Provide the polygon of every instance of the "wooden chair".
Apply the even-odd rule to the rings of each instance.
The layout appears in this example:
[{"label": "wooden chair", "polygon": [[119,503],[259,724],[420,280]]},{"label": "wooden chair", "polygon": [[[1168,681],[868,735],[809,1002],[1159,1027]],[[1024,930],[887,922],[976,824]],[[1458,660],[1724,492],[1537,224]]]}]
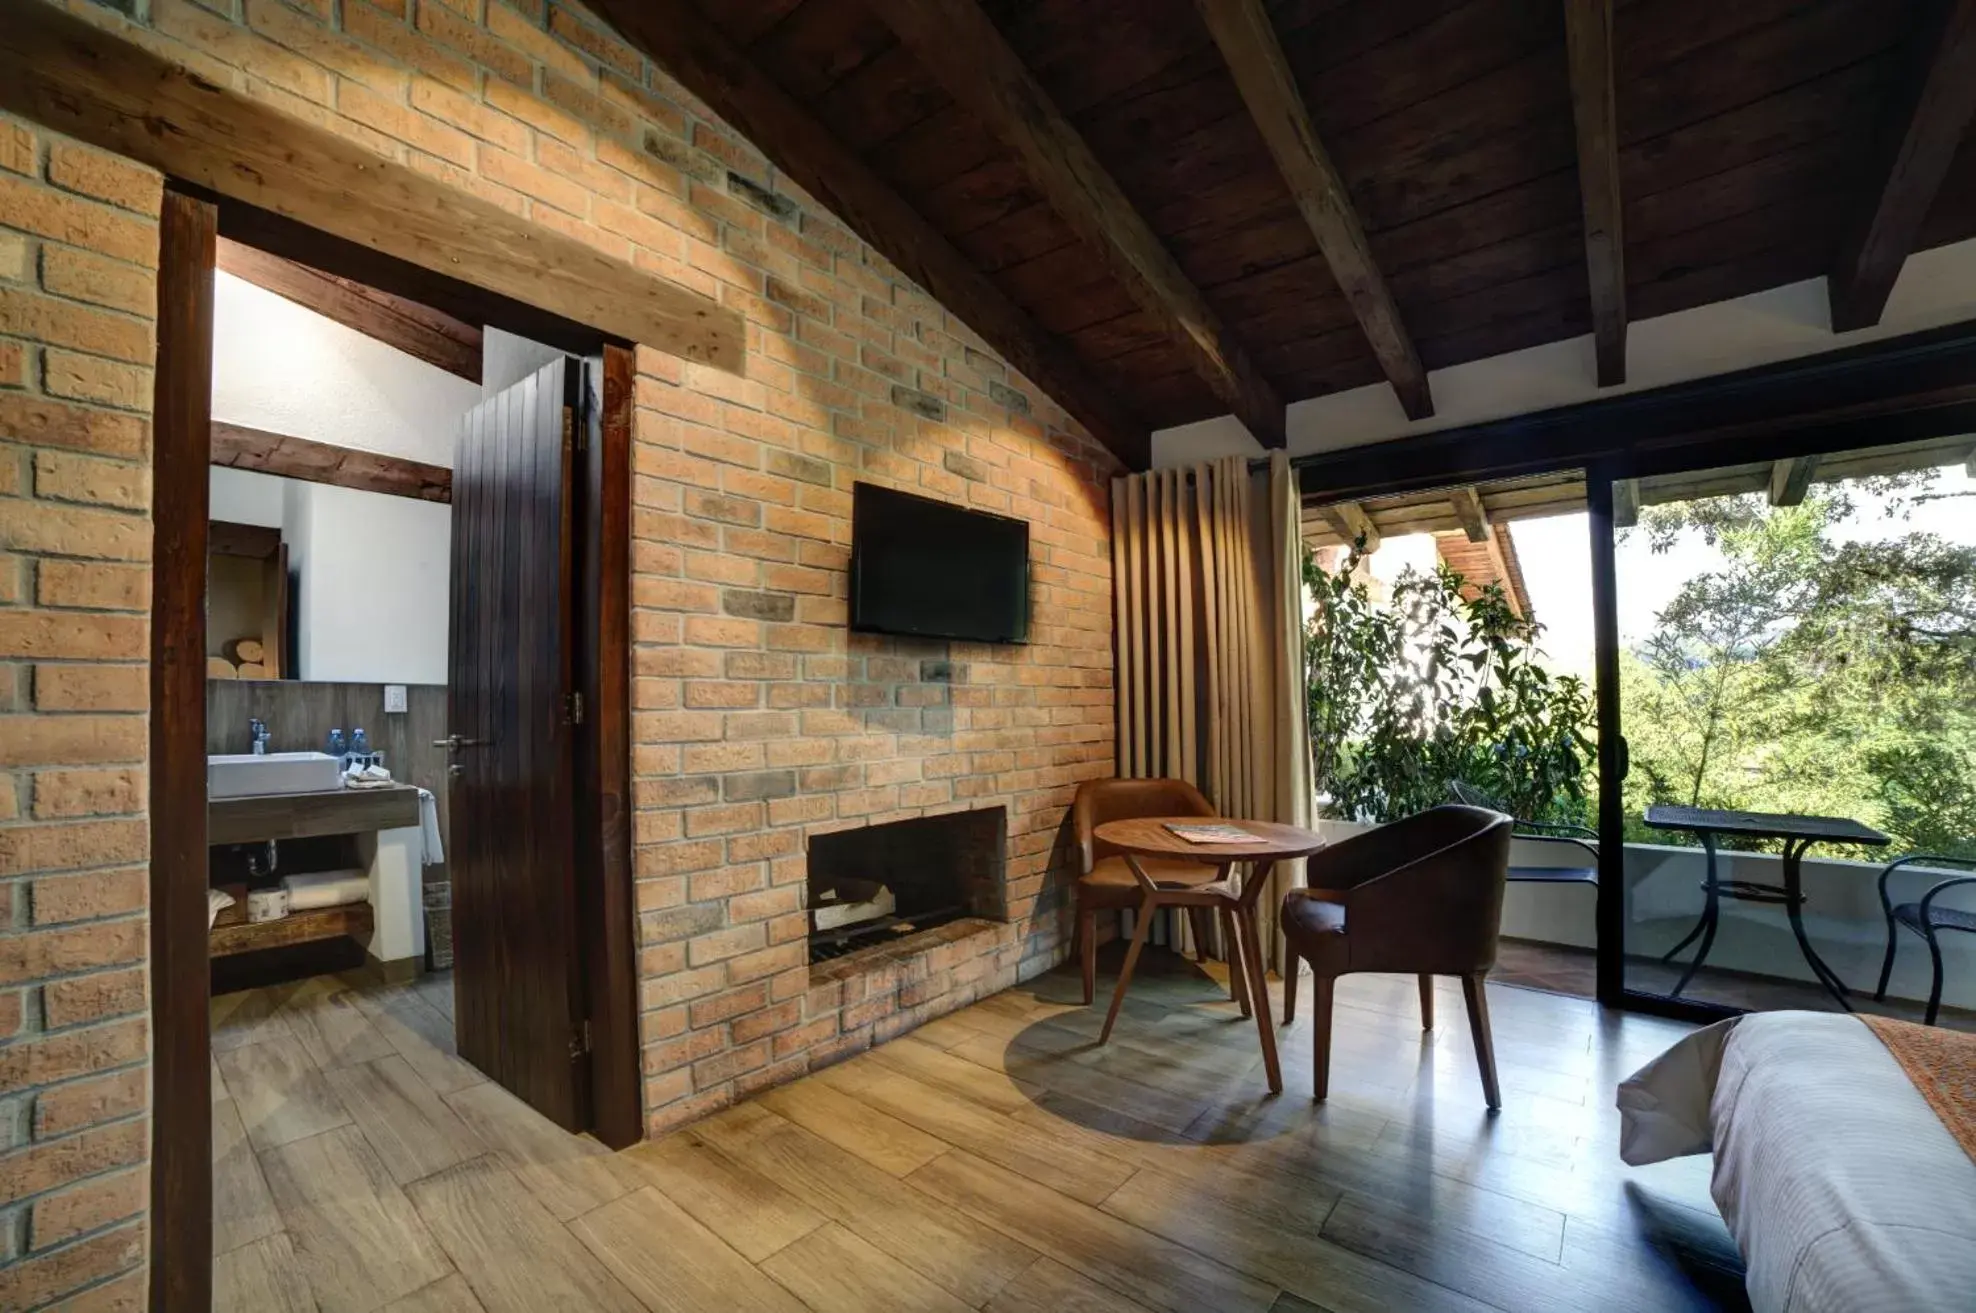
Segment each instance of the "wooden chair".
[{"label": "wooden chair", "polygon": [[[1073,827],[1079,847],[1081,873],[1075,888],[1075,906],[1079,932],[1084,1001],[1087,1006],[1094,1002],[1096,977],[1096,916],[1099,911],[1140,909],[1143,899],[1142,886],[1121,854],[1094,838],[1096,827],[1109,821],[1168,816],[1218,816],[1212,804],[1191,783],[1171,778],[1131,779],[1112,778],[1080,784],[1072,808]],[[1194,862],[1141,860],[1157,883],[1183,889],[1214,883],[1220,876],[1218,867]],[[1197,960],[1205,958],[1213,920],[1206,908],[1190,908],[1189,915],[1195,938]],[[1231,994],[1242,1006],[1244,1016],[1249,1015],[1247,992],[1240,987],[1240,972],[1234,969],[1237,936],[1226,934],[1229,946]]]},{"label": "wooden chair", "polygon": [[1483,981],[1495,961],[1512,829],[1511,817],[1480,808],[1447,804],[1333,845],[1308,861],[1307,887],[1285,895],[1280,922],[1286,939],[1284,1022],[1294,1021],[1298,962],[1309,963],[1314,973],[1314,1098],[1327,1098],[1332,1005],[1336,978],[1355,972],[1415,974],[1419,979],[1423,1029],[1433,1028],[1432,977],[1448,974],[1461,977],[1488,1108],[1498,1110],[1501,1104]]}]

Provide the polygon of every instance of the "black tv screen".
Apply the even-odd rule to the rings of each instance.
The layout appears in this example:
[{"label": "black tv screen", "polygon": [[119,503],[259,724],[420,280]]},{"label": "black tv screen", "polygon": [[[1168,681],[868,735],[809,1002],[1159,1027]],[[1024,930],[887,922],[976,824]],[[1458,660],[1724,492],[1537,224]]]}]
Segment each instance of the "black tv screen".
[{"label": "black tv screen", "polygon": [[1028,639],[1028,523],[860,482],[854,485],[852,555],[850,573],[850,624],[854,630],[970,641],[1020,643]]}]

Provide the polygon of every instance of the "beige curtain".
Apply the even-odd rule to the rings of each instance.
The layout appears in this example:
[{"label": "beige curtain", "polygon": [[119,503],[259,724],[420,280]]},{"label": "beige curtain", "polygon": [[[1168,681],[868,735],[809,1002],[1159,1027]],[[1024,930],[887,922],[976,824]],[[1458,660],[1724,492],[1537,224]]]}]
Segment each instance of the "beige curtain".
[{"label": "beige curtain", "polygon": [[[1118,763],[1124,777],[1180,777],[1200,787],[1225,816],[1310,824],[1309,754],[1303,709],[1303,637],[1298,497],[1286,456],[1278,451],[1265,469],[1252,472],[1242,457],[1118,478],[1113,483],[1113,551],[1117,665]],[[1276,915],[1283,891],[1301,882],[1301,863],[1280,865],[1260,899],[1262,938],[1273,968],[1281,961]]]}]

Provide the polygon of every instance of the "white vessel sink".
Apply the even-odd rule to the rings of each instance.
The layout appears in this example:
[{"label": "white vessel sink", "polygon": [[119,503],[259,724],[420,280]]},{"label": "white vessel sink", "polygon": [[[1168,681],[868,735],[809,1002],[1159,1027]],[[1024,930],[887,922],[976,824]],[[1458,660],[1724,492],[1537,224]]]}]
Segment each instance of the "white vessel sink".
[{"label": "white vessel sink", "polygon": [[333,791],[342,788],[339,761],[326,754],[312,751],[253,754],[221,754],[208,756],[208,800],[250,796],[283,795]]}]

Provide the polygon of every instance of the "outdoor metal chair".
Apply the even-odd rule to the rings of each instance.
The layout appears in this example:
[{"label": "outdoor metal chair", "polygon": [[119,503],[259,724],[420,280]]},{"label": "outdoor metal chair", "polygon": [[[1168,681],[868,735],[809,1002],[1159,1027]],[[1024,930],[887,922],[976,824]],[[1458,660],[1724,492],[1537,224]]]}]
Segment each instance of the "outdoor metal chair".
[{"label": "outdoor metal chair", "polygon": [[[1548,843],[1571,845],[1589,855],[1589,864],[1559,867],[1512,865],[1508,868],[1508,881],[1544,884],[1582,883],[1596,887],[1600,867],[1597,830],[1578,825],[1538,822],[1513,818],[1513,837]],[[1455,781],[1448,786],[1452,799],[1461,804],[1508,814],[1508,809],[1484,791],[1461,781]]]},{"label": "outdoor metal chair", "polygon": [[1976,875],[1953,876],[1936,882],[1917,902],[1894,904],[1889,894],[1889,880],[1900,868],[1925,864],[1976,869],[1976,858],[1915,853],[1898,859],[1885,866],[1877,884],[1887,927],[1887,948],[1874,1000],[1885,1000],[1897,948],[1897,927],[1904,927],[1926,940],[1932,958],[1932,981],[1923,1024],[1936,1025],[1944,983],[1944,969],[1938,933],[1944,930],[1976,932],[1976,912],[1935,905],[1936,899],[1948,889],[1976,884]]}]

